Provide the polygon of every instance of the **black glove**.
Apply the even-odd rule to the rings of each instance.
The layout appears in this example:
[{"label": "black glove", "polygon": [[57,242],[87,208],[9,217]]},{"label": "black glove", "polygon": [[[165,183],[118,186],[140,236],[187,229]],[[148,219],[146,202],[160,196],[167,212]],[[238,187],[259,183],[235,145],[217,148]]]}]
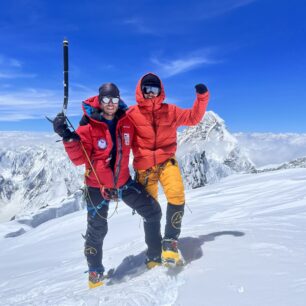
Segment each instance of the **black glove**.
[{"label": "black glove", "polygon": [[65,115],[63,113],[59,113],[55,118],[53,121],[53,126],[55,134],[56,133],[61,137],[62,137],[64,141],[67,141],[71,139],[76,140],[80,140],[80,138],[75,132],[71,132],[67,124]]},{"label": "black glove", "polygon": [[207,87],[203,84],[198,84],[196,85],[195,86],[196,92],[199,94],[203,94],[207,92],[208,91]]},{"label": "black glove", "polygon": [[117,189],[109,188],[102,188],[102,195],[105,200],[114,200],[114,201],[118,200],[118,193]]}]

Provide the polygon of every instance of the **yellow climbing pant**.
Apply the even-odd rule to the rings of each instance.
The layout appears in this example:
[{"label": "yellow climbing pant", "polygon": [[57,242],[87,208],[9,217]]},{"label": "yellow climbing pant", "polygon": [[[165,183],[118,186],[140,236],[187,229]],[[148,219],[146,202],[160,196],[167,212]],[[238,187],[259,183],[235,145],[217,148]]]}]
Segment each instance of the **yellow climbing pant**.
[{"label": "yellow climbing pant", "polygon": [[174,157],[162,163],[154,166],[146,170],[136,170],[136,178],[138,182],[145,186],[147,192],[157,200],[158,196],[158,181],[161,185],[162,186],[168,202],[175,205],[181,205],[185,203],[185,198],[184,187],[182,178],[178,164],[177,160]]}]

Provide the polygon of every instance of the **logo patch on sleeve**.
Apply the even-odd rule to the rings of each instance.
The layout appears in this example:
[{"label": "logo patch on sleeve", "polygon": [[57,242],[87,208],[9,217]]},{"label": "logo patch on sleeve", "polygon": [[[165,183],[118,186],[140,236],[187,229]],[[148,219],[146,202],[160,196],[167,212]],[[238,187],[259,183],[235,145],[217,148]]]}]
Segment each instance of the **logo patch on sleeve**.
[{"label": "logo patch on sleeve", "polygon": [[97,144],[100,149],[105,149],[107,146],[106,140],[102,138],[100,139],[99,139]]},{"label": "logo patch on sleeve", "polygon": [[130,146],[130,134],[129,133],[125,133],[123,134],[124,138],[124,144],[128,146],[129,144]]}]

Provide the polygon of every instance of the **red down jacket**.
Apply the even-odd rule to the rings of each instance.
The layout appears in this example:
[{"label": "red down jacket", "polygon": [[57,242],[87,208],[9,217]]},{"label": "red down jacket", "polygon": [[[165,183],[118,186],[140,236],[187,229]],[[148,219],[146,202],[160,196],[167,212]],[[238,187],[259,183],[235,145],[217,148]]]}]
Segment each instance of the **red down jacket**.
[{"label": "red down jacket", "polygon": [[145,170],[157,164],[161,163],[174,156],[177,148],[177,128],[182,125],[189,126],[198,124],[202,118],[206,110],[209,98],[209,93],[197,94],[193,107],[190,109],[184,109],[172,104],[163,103],[165,98],[165,90],[161,81],[161,91],[160,95],[152,99],[144,99],[141,89],[141,78],[138,83],[136,89],[136,100],[138,105],[133,106],[128,110],[127,115],[134,125],[135,131],[134,139],[132,145],[134,157],[134,161],[133,165],[136,170]]},{"label": "red down jacket", "polygon": [[[80,137],[89,158],[95,170],[101,184],[107,188],[116,188],[120,187],[126,183],[130,175],[128,166],[129,162],[129,157],[134,131],[133,125],[127,117],[124,110],[120,106],[115,116],[118,116],[118,121],[116,129],[117,151],[114,172],[110,166],[110,155],[113,144],[110,132],[106,123],[98,121],[92,118],[93,112],[99,108],[98,95],[83,101],[83,110],[87,120],[87,125],[80,125],[76,131]],[[76,165],[80,165],[85,164],[86,168],[85,182],[87,186],[96,187],[100,187],[93,171],[92,170],[79,141],[73,141],[71,142],[64,142],[65,149],[71,161]]]}]

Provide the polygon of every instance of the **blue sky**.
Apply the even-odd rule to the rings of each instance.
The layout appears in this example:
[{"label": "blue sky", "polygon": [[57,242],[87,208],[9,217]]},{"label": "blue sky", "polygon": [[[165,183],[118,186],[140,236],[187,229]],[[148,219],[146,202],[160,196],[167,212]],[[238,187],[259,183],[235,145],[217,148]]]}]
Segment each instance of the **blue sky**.
[{"label": "blue sky", "polygon": [[0,130],[52,131],[51,125],[44,119],[44,115],[53,116],[62,109],[63,97],[63,78],[62,41],[65,36],[69,41],[69,97],[68,114],[75,123],[81,115],[81,101],[96,94],[99,86],[106,82],[114,82],[119,86],[122,98],[130,105],[134,103],[135,86],[139,78],[147,72],[155,72],[160,76],[165,86],[167,101],[186,108],[191,107],[195,98],[194,85],[203,81],[212,92],[209,107],[223,118],[231,132],[306,132],[306,5],[305,1],[239,0],[198,0],[180,1],[176,0],[134,1],[70,1],[9,0],[0,3]]}]

